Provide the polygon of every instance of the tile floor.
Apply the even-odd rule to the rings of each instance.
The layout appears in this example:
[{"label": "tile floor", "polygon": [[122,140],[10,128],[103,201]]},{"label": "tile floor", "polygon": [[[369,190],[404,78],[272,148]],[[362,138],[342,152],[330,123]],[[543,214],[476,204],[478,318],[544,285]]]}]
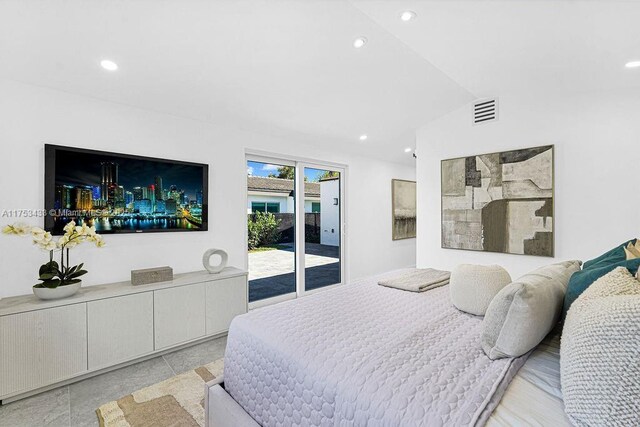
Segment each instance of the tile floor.
[{"label": "tile floor", "polygon": [[43,426],[63,427],[99,426],[95,411],[100,405],[119,398],[145,387],[213,361],[224,356],[227,336],[205,342],[161,356],[49,391],[26,399],[0,406],[0,427],[38,427]]}]

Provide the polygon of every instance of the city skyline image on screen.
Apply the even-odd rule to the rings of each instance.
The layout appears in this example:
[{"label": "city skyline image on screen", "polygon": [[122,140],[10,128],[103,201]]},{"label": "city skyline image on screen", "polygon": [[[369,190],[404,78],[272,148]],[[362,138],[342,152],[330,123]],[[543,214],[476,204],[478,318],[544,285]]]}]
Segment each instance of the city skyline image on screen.
[{"label": "city skyline image on screen", "polygon": [[208,165],[80,149],[45,145],[45,203],[47,212],[44,228],[61,235],[64,225],[73,220],[79,225],[84,224],[95,227],[99,233],[166,231],[195,231],[207,229],[207,189]]}]

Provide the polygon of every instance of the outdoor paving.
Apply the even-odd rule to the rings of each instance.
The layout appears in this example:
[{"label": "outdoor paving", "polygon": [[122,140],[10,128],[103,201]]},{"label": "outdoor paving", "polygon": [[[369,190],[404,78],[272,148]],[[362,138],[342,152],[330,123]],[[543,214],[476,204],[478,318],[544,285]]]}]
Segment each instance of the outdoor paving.
[{"label": "outdoor paving", "polygon": [[[295,292],[294,253],[293,244],[288,244],[286,249],[282,249],[260,252],[249,253],[249,302],[289,293]],[[305,279],[307,291],[340,282],[340,264],[339,257],[340,251],[339,247],[311,243],[307,243],[305,251]]]}]

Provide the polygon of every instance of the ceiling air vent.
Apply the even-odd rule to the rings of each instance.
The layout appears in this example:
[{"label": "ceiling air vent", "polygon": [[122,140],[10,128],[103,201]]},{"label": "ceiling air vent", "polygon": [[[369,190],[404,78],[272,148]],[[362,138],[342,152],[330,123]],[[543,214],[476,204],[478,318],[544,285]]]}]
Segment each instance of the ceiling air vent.
[{"label": "ceiling air vent", "polygon": [[480,124],[488,122],[498,120],[498,98],[493,98],[489,99],[479,100],[473,103],[473,121],[474,125]]}]

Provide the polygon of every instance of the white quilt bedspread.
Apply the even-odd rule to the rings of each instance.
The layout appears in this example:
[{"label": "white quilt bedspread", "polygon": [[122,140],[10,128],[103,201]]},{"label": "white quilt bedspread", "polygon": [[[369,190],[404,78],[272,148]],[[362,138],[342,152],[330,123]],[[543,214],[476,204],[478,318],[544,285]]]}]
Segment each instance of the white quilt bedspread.
[{"label": "white quilt bedspread", "polygon": [[307,425],[316,426],[442,426],[483,425],[524,359],[502,359],[491,362],[480,348],[481,318],[460,312],[450,304],[448,285],[421,294],[378,286],[378,280],[400,274],[402,270],[254,311],[235,318],[230,327],[225,358],[224,382],[227,391],[259,424],[267,426]]}]

